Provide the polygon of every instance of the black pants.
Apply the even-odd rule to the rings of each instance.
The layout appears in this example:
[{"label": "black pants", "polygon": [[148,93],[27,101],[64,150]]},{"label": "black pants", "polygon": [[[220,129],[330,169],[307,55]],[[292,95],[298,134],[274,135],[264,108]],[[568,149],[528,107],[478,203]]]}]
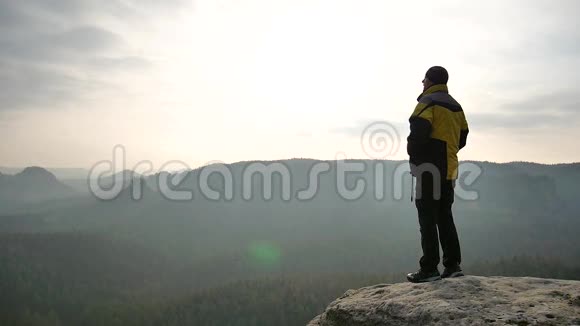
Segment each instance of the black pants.
[{"label": "black pants", "polygon": [[440,261],[439,248],[439,240],[443,251],[443,266],[448,267],[461,264],[461,256],[459,240],[453,219],[452,210],[452,205],[454,201],[454,181],[442,179],[438,181],[429,173],[424,173],[417,178],[416,199],[416,204],[419,220],[423,255],[420,260],[421,269],[425,271],[435,271]]}]

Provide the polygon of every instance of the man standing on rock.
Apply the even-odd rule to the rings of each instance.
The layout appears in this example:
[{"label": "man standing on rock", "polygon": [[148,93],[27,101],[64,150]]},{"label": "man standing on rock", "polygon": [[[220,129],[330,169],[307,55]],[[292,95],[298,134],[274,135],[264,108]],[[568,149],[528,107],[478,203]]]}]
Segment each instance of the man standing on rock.
[{"label": "man standing on rock", "polygon": [[[458,173],[458,151],[465,146],[468,133],[468,125],[462,108],[458,102],[449,95],[447,86],[448,72],[444,67],[434,66],[428,70],[423,81],[423,92],[418,98],[418,103],[410,119],[410,134],[408,138],[407,151],[410,157],[411,173],[418,180],[415,194],[419,220],[423,255],[420,260],[420,271],[406,275],[408,280],[413,283],[434,281],[442,278],[464,276],[460,267],[461,259],[460,245],[452,213],[452,205],[454,201],[454,188]],[[443,264],[445,268],[443,274],[439,274],[438,267],[440,260],[439,241],[443,250]]]}]

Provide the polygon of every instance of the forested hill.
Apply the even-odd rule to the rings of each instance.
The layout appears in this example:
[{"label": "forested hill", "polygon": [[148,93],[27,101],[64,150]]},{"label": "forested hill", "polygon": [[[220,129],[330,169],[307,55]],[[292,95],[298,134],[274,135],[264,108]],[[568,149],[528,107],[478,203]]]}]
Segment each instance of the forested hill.
[{"label": "forested hill", "polygon": [[[280,175],[273,175],[272,199],[262,198],[263,184],[259,176],[251,179],[251,199],[243,198],[242,173],[253,161],[228,165],[234,181],[233,199],[207,199],[197,186],[204,169],[186,171],[184,180],[176,189],[193,189],[193,201],[171,201],[160,195],[155,176],[132,176],[122,172],[127,187],[115,201],[104,201],[78,191],[81,181],[59,180],[39,170],[30,175],[43,184],[56,181],[58,186],[52,197],[23,198],[36,184],[23,184],[19,200],[4,199],[10,206],[0,206],[0,325],[303,325],[346,289],[375,283],[401,281],[404,273],[416,270],[420,251],[418,225],[414,204],[410,200],[410,177],[404,173],[396,189],[394,182],[396,169],[407,162],[357,161],[365,166],[366,172],[348,174],[345,180],[348,189],[355,189],[357,178],[367,181],[365,191],[360,198],[344,199],[337,190],[337,162],[329,161],[330,171],[320,175],[317,192],[310,199],[283,199]],[[580,244],[578,219],[580,171],[578,164],[548,166],[528,163],[497,164],[488,162],[469,162],[482,173],[475,183],[467,185],[460,177],[460,187],[478,193],[475,201],[457,197],[454,212],[460,236],[466,272],[474,274],[525,275],[571,279],[579,279]],[[290,170],[292,194],[309,187],[311,168],[322,161],[306,160],[260,162],[264,164],[281,163]],[[378,183],[374,182],[377,163],[383,168],[384,194],[382,200],[375,197]],[[16,176],[1,174],[0,193],[14,195],[11,185]],[[212,189],[223,195],[224,183],[220,175],[212,174],[208,179]],[[133,201],[131,187],[137,179],[143,181],[143,199]]]}]

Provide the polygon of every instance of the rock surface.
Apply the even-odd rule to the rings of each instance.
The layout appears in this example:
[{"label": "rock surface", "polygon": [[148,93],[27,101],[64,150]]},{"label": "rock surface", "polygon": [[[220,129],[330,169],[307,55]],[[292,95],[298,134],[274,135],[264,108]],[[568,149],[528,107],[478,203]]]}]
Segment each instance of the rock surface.
[{"label": "rock surface", "polygon": [[329,305],[323,313],[310,322],[307,326],[410,325],[580,325],[580,281],[575,281],[522,277],[489,277],[467,276],[462,278],[447,279],[430,283],[416,284],[409,283],[383,284],[348,291]]}]

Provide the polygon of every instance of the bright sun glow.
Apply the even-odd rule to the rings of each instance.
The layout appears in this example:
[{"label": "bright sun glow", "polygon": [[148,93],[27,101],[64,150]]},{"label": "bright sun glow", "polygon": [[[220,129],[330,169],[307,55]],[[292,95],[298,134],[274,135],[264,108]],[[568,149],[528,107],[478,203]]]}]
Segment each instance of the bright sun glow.
[{"label": "bright sun glow", "polygon": [[[433,65],[444,65],[451,72],[450,91],[463,105],[473,127],[471,140],[478,143],[462,152],[462,159],[509,161],[513,160],[554,161],[574,160],[564,148],[576,146],[571,142],[578,134],[571,128],[560,128],[561,138],[550,132],[558,121],[567,121],[566,111],[536,118],[547,123],[521,123],[517,133],[507,127],[524,99],[534,94],[542,98],[575,93],[569,88],[580,83],[576,72],[579,58],[570,54],[574,30],[562,28],[562,18],[572,15],[552,6],[527,6],[521,1],[509,2],[495,0],[476,5],[456,0],[393,2],[374,0],[266,1],[198,0],[169,12],[151,9],[143,14],[142,25],[108,16],[96,16],[93,23],[113,32],[125,43],[102,53],[103,59],[124,58],[114,69],[89,68],[51,64],[50,69],[62,69],[66,74],[65,82],[80,80],[78,90],[62,104],[49,98],[29,110],[3,112],[0,136],[18,138],[18,144],[0,143],[0,152],[7,165],[34,164],[54,166],[89,166],[109,156],[114,144],[123,144],[127,149],[129,162],[150,159],[157,164],[170,160],[183,160],[194,166],[217,160],[228,162],[253,159],[283,159],[295,157],[334,159],[340,151],[353,158],[367,158],[359,142],[360,132],[372,121],[388,121],[398,129],[402,140],[408,133],[408,117],[422,88],[421,81],[427,68]],[[403,145],[392,159],[406,159]],[[532,21],[516,19],[524,14],[528,17],[543,17]],[[558,51],[556,40],[566,46]],[[563,142],[568,144],[554,148],[553,144]],[[73,163],[68,153],[76,153]]]}]

